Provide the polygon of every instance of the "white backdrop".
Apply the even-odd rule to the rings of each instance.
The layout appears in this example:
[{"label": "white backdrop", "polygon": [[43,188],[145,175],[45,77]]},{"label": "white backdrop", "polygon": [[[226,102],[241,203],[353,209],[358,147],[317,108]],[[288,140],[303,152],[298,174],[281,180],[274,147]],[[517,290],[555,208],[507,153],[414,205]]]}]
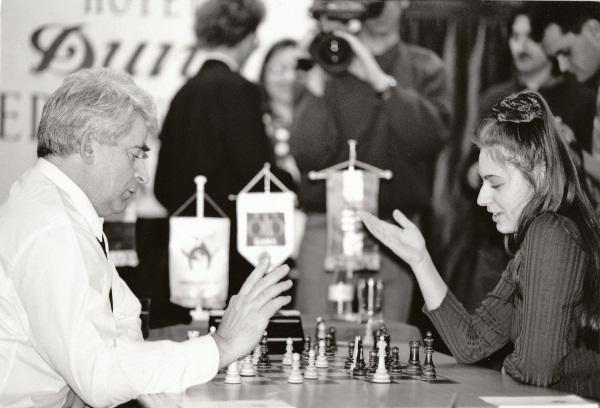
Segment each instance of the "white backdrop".
[{"label": "white backdrop", "polygon": [[[138,84],[152,94],[156,100],[160,121],[165,116],[171,98],[187,77],[195,75],[198,57],[191,51],[193,43],[193,9],[200,0],[0,0],[0,204],[5,200],[10,186],[19,175],[35,161],[35,133],[45,99],[60,83],[65,75],[83,67],[96,67],[105,66],[130,72]],[[260,47],[249,60],[242,71],[252,81],[257,78],[262,56],[271,43],[282,37],[302,38],[312,23],[307,11],[312,0],[263,0],[267,9],[267,18],[259,30]],[[138,216],[160,216],[164,212],[149,193],[153,189],[151,184],[137,200]],[[150,174],[154,172],[158,141],[152,140],[148,142],[153,150],[149,160]]]}]

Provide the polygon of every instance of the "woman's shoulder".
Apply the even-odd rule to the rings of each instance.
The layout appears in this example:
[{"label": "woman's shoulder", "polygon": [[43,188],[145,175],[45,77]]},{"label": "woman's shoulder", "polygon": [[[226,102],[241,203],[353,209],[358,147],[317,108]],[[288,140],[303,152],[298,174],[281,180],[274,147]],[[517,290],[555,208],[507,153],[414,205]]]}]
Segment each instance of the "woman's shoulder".
[{"label": "woman's shoulder", "polygon": [[554,212],[545,212],[534,218],[527,231],[525,237],[525,241],[532,240],[546,242],[554,242],[566,240],[576,243],[579,246],[581,246],[581,235],[575,221],[568,217]]}]

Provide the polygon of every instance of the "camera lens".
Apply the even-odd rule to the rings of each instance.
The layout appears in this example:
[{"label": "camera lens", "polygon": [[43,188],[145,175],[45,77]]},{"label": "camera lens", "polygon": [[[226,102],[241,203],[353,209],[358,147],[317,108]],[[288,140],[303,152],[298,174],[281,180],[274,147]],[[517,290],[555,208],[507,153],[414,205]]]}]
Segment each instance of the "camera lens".
[{"label": "camera lens", "polygon": [[309,50],[315,62],[321,66],[326,71],[331,74],[339,74],[346,71],[353,57],[353,52],[349,43],[344,39],[329,32],[318,34],[310,45]]}]

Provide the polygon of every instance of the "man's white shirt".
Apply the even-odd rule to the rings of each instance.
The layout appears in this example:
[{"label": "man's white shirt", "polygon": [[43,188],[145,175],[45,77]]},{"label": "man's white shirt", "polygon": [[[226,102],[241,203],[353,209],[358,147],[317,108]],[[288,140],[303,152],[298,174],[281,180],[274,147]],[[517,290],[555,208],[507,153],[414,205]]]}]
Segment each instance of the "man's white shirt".
[{"label": "man's white shirt", "polygon": [[[0,407],[62,407],[73,392],[91,406],[110,406],[136,397],[141,394],[161,392],[179,392],[190,386],[208,381],[217,374],[220,354],[211,335],[179,343],[168,341],[144,342],[141,335],[139,315],[141,305],[105,256],[98,242],[102,237],[103,219],[99,217],[85,193],[66,175],[47,160],[41,159],[11,187],[7,202],[0,209]],[[112,312],[108,295],[111,288],[113,301]]]}]

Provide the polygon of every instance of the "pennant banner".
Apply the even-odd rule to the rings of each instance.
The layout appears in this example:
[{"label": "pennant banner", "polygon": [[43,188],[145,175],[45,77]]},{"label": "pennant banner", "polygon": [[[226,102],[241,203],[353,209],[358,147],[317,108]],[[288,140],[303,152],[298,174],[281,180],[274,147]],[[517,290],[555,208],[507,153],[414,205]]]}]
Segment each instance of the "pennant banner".
[{"label": "pennant banner", "polygon": [[295,194],[291,192],[274,192],[254,193],[240,193],[237,197],[237,249],[255,267],[263,256],[268,256],[272,267],[281,264],[292,254],[294,247],[294,206]]},{"label": "pennant banner", "polygon": [[224,309],[226,300],[228,285],[230,220],[226,218],[170,217],[169,267],[171,302],[187,307],[201,306],[206,309]]},{"label": "pennant banner", "polygon": [[378,212],[379,177],[374,173],[353,169],[348,170],[332,173],[327,179],[327,249],[324,268],[328,271],[339,269],[347,269],[358,270],[362,269],[379,270],[380,264],[380,257],[377,245],[370,235],[366,234],[363,226],[357,214],[360,209],[374,214]]}]

